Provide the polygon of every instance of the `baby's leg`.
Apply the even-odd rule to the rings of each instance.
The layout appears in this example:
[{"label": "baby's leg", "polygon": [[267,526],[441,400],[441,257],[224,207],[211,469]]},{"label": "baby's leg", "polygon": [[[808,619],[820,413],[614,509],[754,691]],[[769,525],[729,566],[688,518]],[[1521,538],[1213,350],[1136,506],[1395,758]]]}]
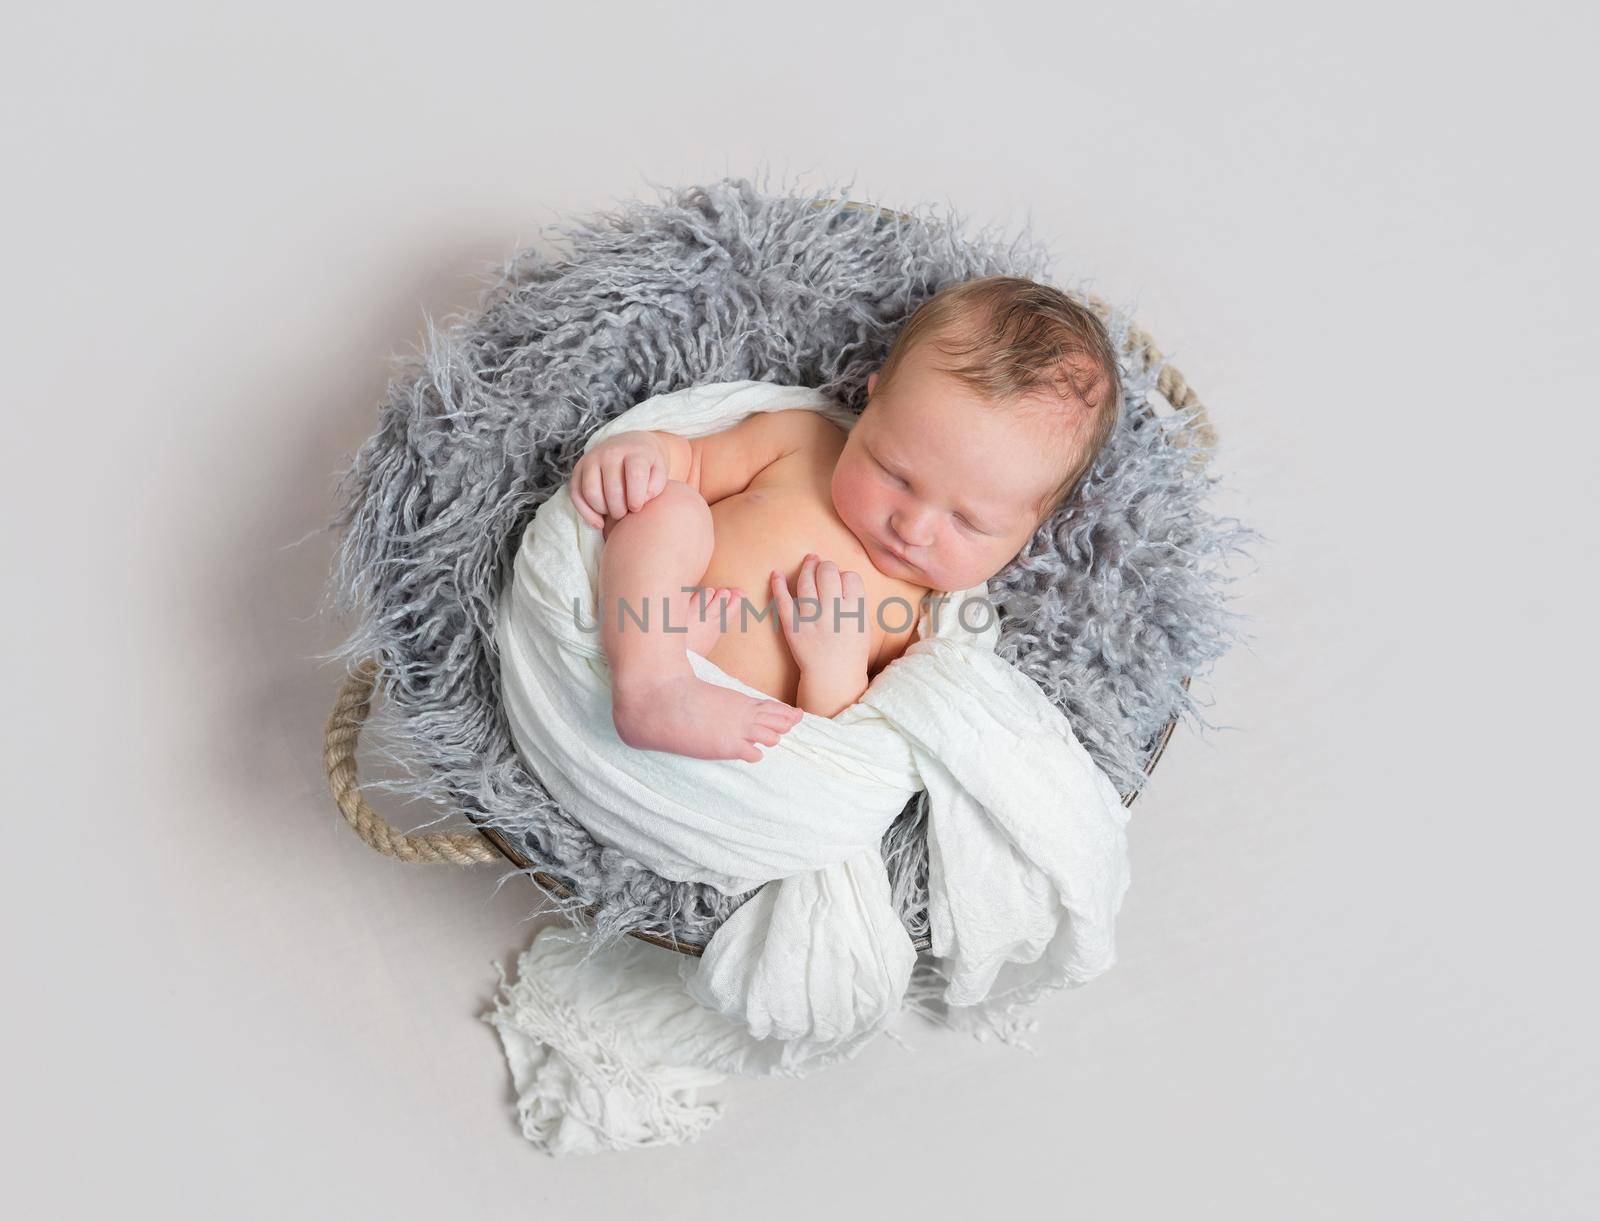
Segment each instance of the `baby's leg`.
[{"label": "baby's leg", "polygon": [[[704,603],[684,587],[697,584],[709,566],[715,536],[710,510],[698,492],[681,481],[672,480],[643,508],[607,525],[601,557],[599,587],[602,645],[612,668],[613,719],[620,738],[630,746],[710,759],[738,758],[758,763],[762,756],[755,743],[770,745],[801,719],[801,711],[775,700],[755,700],[731,689],[704,682],[694,675],[685,651],[690,646],[703,655],[720,631],[715,622],[721,602]],[[702,605],[711,624],[699,616]]]}]

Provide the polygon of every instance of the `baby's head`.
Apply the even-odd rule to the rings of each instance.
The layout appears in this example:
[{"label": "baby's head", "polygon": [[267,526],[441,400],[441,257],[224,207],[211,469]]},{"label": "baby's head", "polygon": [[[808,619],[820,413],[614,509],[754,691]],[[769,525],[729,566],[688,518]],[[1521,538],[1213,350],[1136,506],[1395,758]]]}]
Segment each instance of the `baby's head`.
[{"label": "baby's head", "polygon": [[984,583],[1013,559],[1037,529],[1069,496],[1115,428],[1121,383],[1113,346],[1095,314],[1056,289],[1017,277],[993,276],[949,286],[921,306],[905,324],[882,367],[867,380],[869,400],[836,464],[831,487],[834,510],[864,545],[878,570],[936,591],[956,591]]}]

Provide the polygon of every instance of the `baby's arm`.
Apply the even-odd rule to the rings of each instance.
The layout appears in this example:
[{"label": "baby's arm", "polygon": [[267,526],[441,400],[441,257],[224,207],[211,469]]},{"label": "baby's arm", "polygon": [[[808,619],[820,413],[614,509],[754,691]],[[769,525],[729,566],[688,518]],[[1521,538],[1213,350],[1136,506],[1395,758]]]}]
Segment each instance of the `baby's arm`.
[{"label": "baby's arm", "polygon": [[795,597],[791,597],[784,574],[774,571],[771,578],[773,598],[785,638],[802,673],[794,703],[804,711],[830,718],[856,702],[867,686],[872,641],[866,625],[864,584],[859,573],[839,570],[835,564],[810,553],[805,557],[796,580]]},{"label": "baby's arm", "polygon": [[659,494],[667,481],[677,480],[695,489],[709,505],[747,489],[759,471],[810,443],[822,429],[835,427],[817,412],[801,408],[755,413],[722,432],[690,439],[664,430],[622,432],[595,446],[578,461],[571,478],[570,491],[580,516],[600,529],[638,509]]}]

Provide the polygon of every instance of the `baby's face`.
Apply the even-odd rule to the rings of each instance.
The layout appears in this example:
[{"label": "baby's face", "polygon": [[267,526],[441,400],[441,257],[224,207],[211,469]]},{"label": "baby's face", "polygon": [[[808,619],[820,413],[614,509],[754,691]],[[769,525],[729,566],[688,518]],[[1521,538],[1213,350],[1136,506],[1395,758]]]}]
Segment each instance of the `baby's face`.
[{"label": "baby's face", "polygon": [[959,380],[933,367],[944,357],[923,344],[906,354],[893,384],[876,394],[877,373],[868,378],[869,404],[851,432],[831,477],[833,508],[867,550],[875,567],[885,574],[936,591],[959,591],[985,582],[1014,558],[1039,525],[1037,507],[1063,476],[1068,458],[1027,410],[995,409]]}]

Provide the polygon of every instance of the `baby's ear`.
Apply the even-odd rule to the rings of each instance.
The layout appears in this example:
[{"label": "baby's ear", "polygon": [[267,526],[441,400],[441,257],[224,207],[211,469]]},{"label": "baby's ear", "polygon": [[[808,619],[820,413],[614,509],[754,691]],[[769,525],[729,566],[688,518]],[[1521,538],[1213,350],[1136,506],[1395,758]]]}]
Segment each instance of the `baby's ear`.
[{"label": "baby's ear", "polygon": [[878,376],[878,372],[872,372],[868,377],[866,385],[867,394],[870,397],[874,391]]}]

